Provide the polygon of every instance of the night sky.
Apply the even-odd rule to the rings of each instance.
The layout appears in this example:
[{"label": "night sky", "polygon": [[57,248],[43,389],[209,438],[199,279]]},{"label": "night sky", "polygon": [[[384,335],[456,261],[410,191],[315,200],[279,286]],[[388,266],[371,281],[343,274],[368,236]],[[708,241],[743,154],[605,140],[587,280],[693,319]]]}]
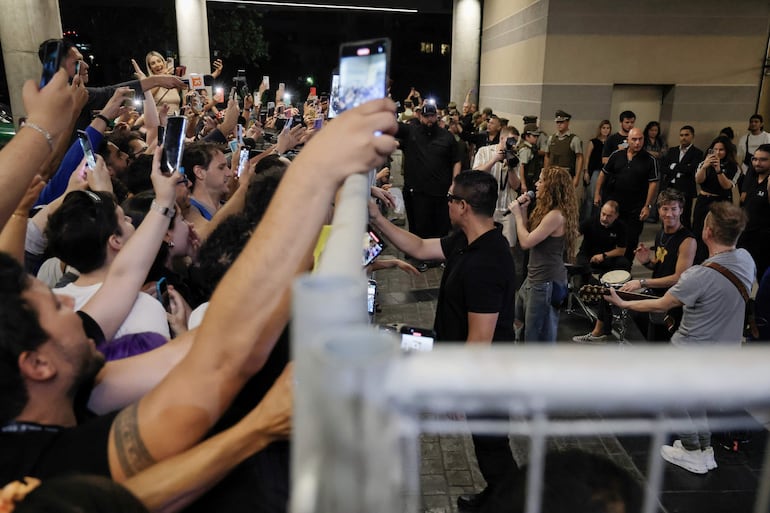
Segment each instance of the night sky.
[{"label": "night sky", "polygon": [[[431,6],[434,12],[414,14],[376,13],[303,9],[249,7],[262,13],[261,25],[268,48],[268,56],[247,67],[240,59],[224,57],[225,69],[218,83],[227,86],[239,68],[246,68],[250,86],[256,87],[262,75],[270,75],[272,91],[281,82],[285,82],[290,93],[303,99],[308,93],[307,76],[313,77],[319,93],[328,91],[332,71],[337,65],[339,43],[348,41],[386,36],[394,42],[391,59],[392,97],[402,101],[413,85],[426,97],[435,97],[441,106],[449,102],[450,53],[441,54],[441,44],[451,44],[451,0],[437,0]],[[177,53],[176,26],[173,0],[107,2],[92,0],[60,0],[62,25],[65,32],[76,32],[75,42],[90,45],[94,58],[89,85],[106,85],[131,79],[130,58],[135,58],[143,67],[145,54],[152,49],[171,56]],[[215,9],[218,16],[238,16],[243,8],[232,4],[209,3],[209,10]],[[0,85],[0,102],[8,103],[7,86],[4,75]],[[433,43],[433,54],[421,52],[424,43]],[[212,59],[216,50],[215,35],[210,34]]]}]

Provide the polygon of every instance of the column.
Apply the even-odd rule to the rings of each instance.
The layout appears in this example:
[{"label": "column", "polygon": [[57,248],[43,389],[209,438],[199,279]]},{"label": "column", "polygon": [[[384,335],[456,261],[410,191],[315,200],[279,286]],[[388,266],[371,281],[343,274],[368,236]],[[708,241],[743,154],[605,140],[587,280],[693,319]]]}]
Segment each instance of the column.
[{"label": "column", "polygon": [[451,59],[450,100],[457,102],[459,110],[468,90],[472,88],[476,91],[471,96],[471,102],[478,103],[478,97],[482,11],[481,0],[454,0]]},{"label": "column", "polygon": [[186,66],[188,72],[205,73],[211,73],[211,63],[209,53],[209,44],[206,0],[175,0],[178,41],[179,53],[179,63]]},{"label": "column", "polygon": [[42,68],[37,53],[39,45],[47,39],[62,37],[62,28],[58,0],[0,0],[0,37],[12,110],[15,120],[26,114],[22,100],[22,87],[25,80],[30,79],[39,80]]}]

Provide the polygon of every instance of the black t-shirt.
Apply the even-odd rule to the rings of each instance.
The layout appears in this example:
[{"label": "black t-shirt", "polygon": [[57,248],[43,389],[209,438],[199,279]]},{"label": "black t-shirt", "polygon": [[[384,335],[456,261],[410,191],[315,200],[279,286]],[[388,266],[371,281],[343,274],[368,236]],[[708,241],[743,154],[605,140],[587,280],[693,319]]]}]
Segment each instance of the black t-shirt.
[{"label": "black t-shirt", "polygon": [[620,214],[637,213],[644,207],[648,192],[648,183],[658,180],[657,160],[646,151],[642,150],[629,161],[626,151],[617,151],[612,154],[604,167],[607,198],[618,202]]},{"label": "black t-shirt", "polygon": [[4,427],[0,435],[0,482],[5,483],[28,476],[44,479],[56,476],[78,473],[93,474],[110,477],[107,452],[109,432],[113,421],[118,412],[97,417],[71,428],[62,428],[55,426],[42,426],[35,424],[10,424]]},{"label": "black t-shirt", "polygon": [[[685,239],[694,237],[693,233],[687,228],[683,226],[677,232],[670,234],[666,234],[662,229],[656,236],[654,249],[657,262],[653,269],[652,278],[656,278],[668,276],[675,274],[679,248]],[[656,295],[661,296],[666,293],[667,288],[652,289]]]},{"label": "black t-shirt", "polygon": [[602,153],[602,157],[609,157],[611,154],[619,149],[618,146],[625,141],[627,141],[627,135],[623,135],[619,133],[615,133],[610,135],[606,141],[603,146]]},{"label": "black t-shirt", "polygon": [[752,169],[748,170],[743,183],[741,192],[746,194],[746,198],[743,204],[743,207],[748,217],[748,221],[744,232],[762,231],[766,232],[770,231],[768,224],[768,220],[770,220],[770,202],[768,201],[767,176],[759,183],[760,176]]},{"label": "black t-shirt", "polygon": [[401,142],[401,146],[404,156],[404,186],[432,196],[440,197],[445,196],[451,184],[454,164],[460,161],[458,146],[453,135],[445,129],[435,126],[429,131],[422,123],[415,125],[399,124],[398,131],[396,136]]},{"label": "black t-shirt", "polygon": [[[718,195],[722,200],[731,200],[732,196],[732,189],[724,189],[719,182],[719,179],[714,169],[711,167],[706,170],[706,176],[701,186],[701,190],[705,192]],[[726,177],[731,180],[734,178],[737,172],[737,164],[723,160],[720,162],[720,168]]]},{"label": "black t-shirt", "polygon": [[601,170],[602,166],[601,157],[602,159],[603,151],[606,144],[599,139],[595,138],[591,139],[592,147],[592,151],[588,158],[588,170],[591,172],[598,170]]},{"label": "black t-shirt", "polygon": [[447,260],[441,283],[434,326],[437,341],[466,341],[468,334],[468,313],[499,313],[493,339],[495,341],[511,341],[515,338],[513,333],[514,309],[514,272],[513,261],[508,243],[502,234],[501,226],[496,224],[495,228],[485,233],[468,245],[466,235],[461,231],[455,231],[441,239],[441,248]]},{"label": "black t-shirt", "polygon": [[604,253],[619,248],[625,248],[627,238],[625,225],[620,219],[616,219],[610,226],[606,227],[602,226],[597,216],[582,222],[579,229],[583,236],[580,252],[590,257],[597,254]]}]

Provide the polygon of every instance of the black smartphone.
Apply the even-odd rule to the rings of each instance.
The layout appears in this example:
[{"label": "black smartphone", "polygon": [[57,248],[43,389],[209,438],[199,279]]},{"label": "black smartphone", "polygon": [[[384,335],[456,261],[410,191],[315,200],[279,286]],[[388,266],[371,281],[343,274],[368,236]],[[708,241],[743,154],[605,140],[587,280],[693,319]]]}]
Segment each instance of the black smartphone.
[{"label": "black smartphone", "polygon": [[374,99],[384,98],[387,94],[387,81],[390,50],[391,44],[389,39],[384,38],[370,40],[344,43],[340,47],[339,76],[339,97],[335,112],[340,113]]},{"label": "black smartphone", "polygon": [[161,163],[161,171],[168,175],[178,171],[182,159],[187,122],[187,118],[183,116],[168,116],[167,123],[163,140],[164,144],[164,157]]},{"label": "black smartphone", "polygon": [[156,283],[156,290],[157,298],[161,303],[166,311],[170,313],[170,299],[168,291],[168,286],[167,281],[165,277],[161,277]]},{"label": "black smartphone", "polygon": [[87,132],[82,130],[77,130],[77,136],[85,157],[86,159],[86,164],[89,169],[94,170],[96,166],[96,162],[94,153]]},{"label": "black smartphone", "polygon": [[376,259],[382,252],[385,246],[385,245],[381,238],[373,231],[371,227],[368,227],[368,230],[363,239],[363,256],[362,265],[364,266],[368,265]]},{"label": "black smartphone", "polygon": [[49,41],[46,45],[44,51],[43,68],[40,83],[40,87],[41,89],[47,85],[61,66],[63,55],[63,43],[60,39],[55,41]]},{"label": "black smartphone", "polygon": [[163,145],[164,141],[166,127],[162,125],[161,124],[158,128],[157,137],[158,145]]}]

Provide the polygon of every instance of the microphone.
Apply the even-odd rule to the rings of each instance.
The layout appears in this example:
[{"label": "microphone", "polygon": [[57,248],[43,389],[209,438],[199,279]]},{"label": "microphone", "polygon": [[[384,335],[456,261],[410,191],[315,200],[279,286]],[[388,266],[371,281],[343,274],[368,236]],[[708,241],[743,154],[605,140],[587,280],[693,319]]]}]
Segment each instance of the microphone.
[{"label": "microphone", "polygon": [[[526,195],[530,200],[531,201],[535,199],[535,195],[536,195],[535,191],[530,190],[528,191],[527,191]],[[503,216],[507,216],[511,214],[511,210],[507,209],[503,214]],[[517,200],[521,205],[521,201]]]}]

